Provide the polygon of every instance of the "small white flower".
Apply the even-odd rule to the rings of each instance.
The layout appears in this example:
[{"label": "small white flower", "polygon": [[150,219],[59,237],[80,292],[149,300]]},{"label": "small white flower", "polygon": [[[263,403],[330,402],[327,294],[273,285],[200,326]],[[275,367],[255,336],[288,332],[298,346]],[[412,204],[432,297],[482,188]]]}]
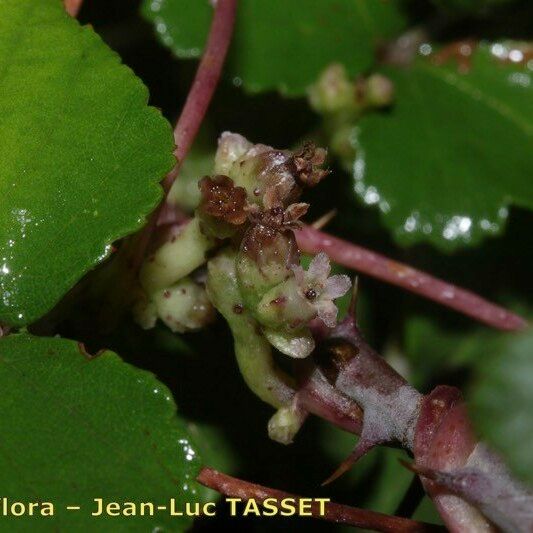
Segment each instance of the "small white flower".
[{"label": "small white flower", "polygon": [[335,327],[338,310],[333,301],[347,293],[351,286],[351,282],[349,277],[345,275],[334,275],[329,277],[331,270],[330,262],[328,257],[325,253],[321,252],[314,257],[309,266],[307,272],[300,266],[294,267],[293,270],[299,288],[303,295],[315,309],[319,318],[329,327]]}]

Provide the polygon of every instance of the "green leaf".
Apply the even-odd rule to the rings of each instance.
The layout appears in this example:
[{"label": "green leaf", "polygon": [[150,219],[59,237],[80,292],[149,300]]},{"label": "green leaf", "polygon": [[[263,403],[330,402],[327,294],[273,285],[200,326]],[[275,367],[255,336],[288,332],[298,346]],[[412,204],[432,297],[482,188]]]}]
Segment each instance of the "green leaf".
[{"label": "green leaf", "polygon": [[442,379],[443,375],[462,369],[483,359],[483,342],[492,335],[484,330],[466,331],[447,328],[427,316],[413,316],[407,320],[405,326],[404,341],[405,353],[408,359],[410,369],[409,380],[415,387],[427,390],[427,386]]},{"label": "green leaf", "polygon": [[[239,0],[236,25],[231,49],[225,71],[237,86],[241,84],[251,93],[276,89],[288,95],[303,95],[308,85],[312,83],[326,66],[333,62],[343,63],[352,75],[359,74],[373,64],[375,47],[381,41],[397,34],[405,25],[405,20],[399,9],[398,3],[379,0],[290,0]],[[160,40],[180,58],[199,57],[205,42],[213,10],[208,1],[172,0],[144,0],[143,15],[154,24]]]},{"label": "green leaf", "polygon": [[109,255],[112,242],[138,229],[159,200],[161,193],[158,183],[173,164],[171,130],[158,111],[147,106],[148,93],[145,87],[89,27],[83,28],[65,13],[60,0],[3,0],[0,21],[0,194],[2,205],[0,212],[0,321],[18,325],[30,323],[44,314],[90,269]]},{"label": "green leaf", "polygon": [[[227,474],[231,474],[236,472],[239,459],[236,451],[233,447],[227,436],[221,428],[216,425],[202,422],[188,422],[187,429],[194,439],[201,456],[209,466]],[[220,493],[213,490],[204,488],[202,501],[215,501],[220,497]]]},{"label": "green leaf", "polygon": [[[190,523],[190,519],[156,511],[153,516],[91,517],[90,513],[95,506],[92,498],[102,498],[106,501],[152,502],[156,505],[169,505],[170,498],[175,498],[177,508],[184,509],[184,502],[198,501],[200,488],[194,481],[199,465],[199,459],[184,422],[176,416],[176,408],[168,389],[151,374],[126,364],[114,353],[107,352],[92,358],[87,356],[76,342],[57,338],[38,338],[23,334],[9,336],[0,340],[0,413],[0,432],[2,436],[0,459],[0,481],[2,496],[12,501],[38,501],[53,502],[56,514],[50,518],[33,517],[3,518],[10,531],[113,531],[183,531]],[[66,510],[67,505],[79,505],[80,511]]]},{"label": "green leaf", "polygon": [[413,513],[412,518],[418,521],[423,521],[434,524],[440,525],[444,525],[440,516],[432,500],[428,496],[424,496],[421,501],[415,512]]},{"label": "green leaf", "polygon": [[481,435],[501,453],[512,470],[529,484],[533,484],[533,457],[531,453],[531,443],[533,439],[533,421],[531,415],[533,411],[533,332],[531,329],[521,334],[500,334],[491,341],[483,344],[484,358],[477,367],[474,382],[469,396],[472,417]]},{"label": "green leaf", "polygon": [[500,232],[507,218],[509,204],[533,209],[533,192],[530,181],[530,169],[533,162],[532,138],[531,71],[522,65],[502,62],[495,57],[501,45],[479,47],[473,55],[469,73],[460,73],[455,60],[439,67],[429,58],[420,58],[408,69],[384,68],[383,72],[394,81],[396,92],[396,103],[389,112],[369,114],[362,119],[357,130],[357,156],[353,165],[356,193],[364,203],[379,206],[384,221],[399,243],[405,245],[421,242],[429,242],[444,250],[478,243],[486,236]]}]

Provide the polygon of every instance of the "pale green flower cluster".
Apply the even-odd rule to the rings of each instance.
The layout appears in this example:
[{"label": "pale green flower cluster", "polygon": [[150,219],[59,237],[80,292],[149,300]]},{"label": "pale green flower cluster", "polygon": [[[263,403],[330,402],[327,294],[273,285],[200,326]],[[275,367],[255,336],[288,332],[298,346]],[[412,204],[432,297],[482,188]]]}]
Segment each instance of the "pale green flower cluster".
[{"label": "pale green flower cluster", "polygon": [[[317,318],[327,327],[335,327],[337,311],[334,301],[349,290],[351,284],[347,275],[330,276],[329,258],[321,252],[312,260],[306,272],[300,265],[300,257],[294,233],[309,205],[297,202],[304,188],[318,183],[327,173],[320,168],[325,159],[325,151],[307,143],[300,151],[277,150],[262,144],[254,145],[240,135],[226,132],[220,138],[212,176],[199,179],[201,199],[193,219],[181,228],[144,263],[139,277],[144,291],[135,308],[136,320],[145,328],[153,327],[158,318],[174,331],[181,332],[201,328],[213,318],[213,305],[226,319],[233,333],[236,355],[242,375],[250,388],[263,400],[280,409],[269,423],[269,435],[278,441],[290,442],[306,416],[292,401],[294,393],[292,379],[278,368],[273,358],[272,347],[286,355],[299,359],[309,356],[316,346],[308,325]],[[205,283],[198,282],[203,264],[207,264],[207,277]]]}]

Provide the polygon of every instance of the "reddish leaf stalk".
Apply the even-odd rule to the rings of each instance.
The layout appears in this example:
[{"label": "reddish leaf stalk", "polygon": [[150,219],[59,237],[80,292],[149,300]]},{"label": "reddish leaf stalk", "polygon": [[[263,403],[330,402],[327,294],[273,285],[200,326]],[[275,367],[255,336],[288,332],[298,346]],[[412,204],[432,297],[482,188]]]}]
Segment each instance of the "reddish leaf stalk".
[{"label": "reddish leaf stalk", "polygon": [[84,0],[64,0],[65,8],[65,9],[70,16],[75,17],[77,16],[81,8],[83,1]]},{"label": "reddish leaf stalk", "polygon": [[176,146],[175,155],[178,161],[176,167],[168,174],[163,183],[163,188],[168,192],[179,171],[180,165],[188,152],[203,120],[219,80],[224,62],[230,43],[234,25],[237,4],[237,0],[217,0],[215,11],[204,53],[182,111],[175,128],[174,135]]},{"label": "reddish leaf stalk", "polygon": [[[437,278],[407,265],[388,258],[382,255],[309,226],[305,226],[295,233],[299,248],[306,253],[315,254],[321,251],[325,252],[333,262],[419,295],[497,329],[508,331],[524,330],[528,325],[525,319],[516,314],[481,297],[472,292]],[[164,216],[159,216],[158,225],[181,223],[185,223],[183,215],[175,208],[165,207]]]},{"label": "reddish leaf stalk", "polygon": [[[319,502],[312,502],[310,510],[313,517],[332,522],[389,533],[416,532],[445,531],[442,527],[399,517],[391,516],[367,510],[329,502],[324,504],[324,514],[320,514],[320,506]],[[246,500],[253,499],[260,504],[268,498],[273,498],[277,501],[287,498],[294,499],[297,503],[302,497],[282,491],[266,487],[238,479],[224,474],[210,468],[205,467],[200,472],[197,478],[198,482],[227,496],[241,498]]]},{"label": "reddish leaf stalk", "polygon": [[296,233],[299,246],[304,252],[316,254],[321,251],[325,252],[334,262],[415,293],[473,318],[497,329],[506,330],[517,330],[524,329],[527,325],[526,321],[519,316],[478,296],[472,292],[443,281],[430,275],[366,249],[307,226]]},{"label": "reddish leaf stalk", "polygon": [[[204,53],[182,111],[174,129],[174,136],[176,147],[174,152],[177,162],[172,171],[164,178],[162,185],[165,192],[165,199],[194,140],[205,115],[217,85],[231,40],[236,12],[237,0],[218,0],[215,9]],[[167,202],[163,201],[152,215],[141,233],[134,237],[125,253],[130,273],[136,276],[144,258],[147,249],[151,241],[161,214],[165,212]]]}]

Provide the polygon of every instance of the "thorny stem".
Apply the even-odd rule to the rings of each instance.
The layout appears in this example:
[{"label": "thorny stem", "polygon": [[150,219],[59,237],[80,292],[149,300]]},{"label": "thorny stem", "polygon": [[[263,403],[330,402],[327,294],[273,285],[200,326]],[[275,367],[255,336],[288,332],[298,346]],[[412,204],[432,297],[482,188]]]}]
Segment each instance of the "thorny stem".
[{"label": "thorny stem", "polygon": [[362,409],[352,400],[348,398],[331,385],[320,370],[315,367],[301,378],[300,386],[295,394],[298,405],[303,408],[308,412],[313,414],[348,432],[358,435],[361,433],[364,415]]},{"label": "thorny stem", "polygon": [[237,4],[237,0],[217,0],[214,15],[204,53],[182,111],[175,128],[174,135],[176,146],[175,155],[178,161],[177,165],[166,177],[163,183],[164,190],[168,192],[179,171],[180,166],[190,148],[202,122],[219,80],[224,62],[231,39],[234,25]]},{"label": "thorny stem", "polygon": [[433,500],[446,525],[452,532],[492,530],[489,520],[505,531],[530,531],[533,526],[533,495],[511,476],[499,457],[475,437],[463,400],[458,389],[447,386],[439,386],[424,397],[407,384],[363,339],[352,316],[348,316],[330,335],[332,359],[320,370],[337,391],[358,404],[364,411],[359,441],[352,455],[340,468],[340,473],[375,445],[399,443],[414,455],[415,462],[413,468],[421,477],[425,490]]},{"label": "thorny stem", "polygon": [[[428,532],[445,531],[442,527],[405,518],[397,517],[367,510],[329,502],[324,503],[324,514],[320,513],[320,502],[312,502],[310,511],[313,517],[332,522],[389,533],[413,532]],[[227,496],[245,499],[254,499],[261,503],[268,498],[273,498],[278,501],[285,498],[294,498],[297,502],[303,497],[245,481],[226,475],[208,467],[204,467],[200,472],[197,478],[198,482]]]},{"label": "thorny stem", "polygon": [[314,254],[322,251],[328,254],[332,261],[357,271],[400,287],[462,313],[497,329],[506,330],[517,330],[524,329],[527,325],[526,321],[519,316],[482,298],[471,292],[446,282],[406,265],[387,258],[381,255],[308,226],[296,233],[297,241],[301,249],[305,252]]},{"label": "thorny stem", "polygon": [[64,0],[65,8],[65,9],[70,16],[75,17],[77,16],[81,8],[83,1],[84,0]]}]

